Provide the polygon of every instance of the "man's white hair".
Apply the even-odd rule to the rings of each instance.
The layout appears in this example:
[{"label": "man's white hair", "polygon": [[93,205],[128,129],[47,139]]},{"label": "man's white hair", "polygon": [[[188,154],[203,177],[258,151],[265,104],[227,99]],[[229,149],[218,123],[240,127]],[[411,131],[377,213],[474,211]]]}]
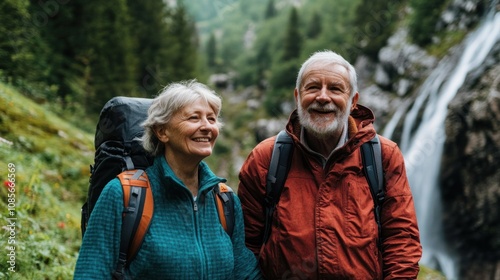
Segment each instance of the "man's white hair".
[{"label": "man's white hair", "polygon": [[355,68],[346,60],[340,55],[332,51],[327,50],[316,52],[309,57],[302,65],[298,73],[296,84],[296,89],[300,94],[300,90],[302,83],[302,78],[308,67],[314,64],[319,63],[326,65],[331,65],[336,64],[345,67],[348,73],[351,93],[350,94],[351,98],[358,90],[357,81],[357,76]]}]

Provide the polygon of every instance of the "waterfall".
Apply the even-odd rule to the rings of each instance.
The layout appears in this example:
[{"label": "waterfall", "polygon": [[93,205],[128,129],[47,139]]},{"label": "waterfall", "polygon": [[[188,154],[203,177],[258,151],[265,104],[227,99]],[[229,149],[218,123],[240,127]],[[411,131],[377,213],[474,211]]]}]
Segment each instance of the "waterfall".
[{"label": "waterfall", "polygon": [[[439,173],[444,141],[446,136],[444,124],[448,105],[464,82],[467,74],[483,63],[487,55],[500,38],[500,12],[496,11],[497,1],[492,1],[490,11],[477,29],[468,36],[460,46],[463,50],[458,60],[452,58],[441,61],[428,77],[419,90],[419,94],[410,110],[405,114],[404,119],[402,137],[400,145],[405,159],[408,177],[414,198],[423,249],[421,264],[442,271],[448,279],[457,279],[459,269],[458,264],[459,256],[451,250],[444,238],[442,221],[441,196],[439,185]],[[403,112],[396,112],[383,134],[390,138],[397,122],[403,117]],[[419,123],[419,113],[423,111]]]}]

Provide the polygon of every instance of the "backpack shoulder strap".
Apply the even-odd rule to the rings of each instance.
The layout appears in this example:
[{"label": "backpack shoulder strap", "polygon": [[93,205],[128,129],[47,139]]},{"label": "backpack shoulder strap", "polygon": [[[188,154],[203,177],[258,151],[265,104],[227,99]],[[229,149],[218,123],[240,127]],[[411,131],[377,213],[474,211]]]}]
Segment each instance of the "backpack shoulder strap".
[{"label": "backpack shoulder strap", "polygon": [[224,183],[220,182],[214,189],[215,194],[214,196],[216,204],[220,222],[227,234],[228,234],[231,238],[234,230],[235,219],[234,214],[234,201],[233,192],[231,188]]},{"label": "backpack shoulder strap", "polygon": [[145,235],[150,225],[153,214],[154,202],[149,180],[145,171],[140,169],[135,170],[128,170],[121,173],[118,176],[123,189],[124,199],[124,207],[122,223],[119,260],[115,272],[113,273],[114,279],[122,279],[124,275],[124,268],[134,258],[142,244]]},{"label": "backpack shoulder strap", "polygon": [[385,198],[384,181],[381,150],[381,143],[378,135],[376,133],[375,137],[368,142],[364,143],[361,147],[362,158],[363,162],[363,167],[367,180],[369,184],[371,193],[374,200],[375,210],[375,217],[378,227],[378,234],[379,238],[378,243],[380,249],[381,247],[381,230],[382,230],[380,218],[380,209],[383,202]]},{"label": "backpack shoulder strap", "polygon": [[266,180],[265,215],[265,223],[263,241],[262,245],[266,243],[271,233],[271,225],[274,211],[279,199],[290,168],[293,150],[293,139],[287,134],[285,130],[281,130],[278,134],[275,140],[270,163]]}]

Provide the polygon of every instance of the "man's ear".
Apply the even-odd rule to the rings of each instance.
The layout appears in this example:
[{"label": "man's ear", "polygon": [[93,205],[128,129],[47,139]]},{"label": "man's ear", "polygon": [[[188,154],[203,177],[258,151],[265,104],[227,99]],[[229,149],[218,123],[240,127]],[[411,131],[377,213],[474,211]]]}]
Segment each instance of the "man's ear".
[{"label": "man's ear", "polygon": [[352,98],[352,102],[350,110],[351,110],[351,112],[356,108],[358,99],[359,99],[359,94],[357,91]]},{"label": "man's ear", "polygon": [[298,106],[299,102],[298,97],[299,99],[299,93],[296,87],[294,90],[294,96],[296,105]]},{"label": "man's ear", "polygon": [[154,129],[155,134],[160,141],[160,142],[165,143],[169,141],[169,138],[167,134],[166,127],[165,125],[160,125],[162,126],[156,126]]}]

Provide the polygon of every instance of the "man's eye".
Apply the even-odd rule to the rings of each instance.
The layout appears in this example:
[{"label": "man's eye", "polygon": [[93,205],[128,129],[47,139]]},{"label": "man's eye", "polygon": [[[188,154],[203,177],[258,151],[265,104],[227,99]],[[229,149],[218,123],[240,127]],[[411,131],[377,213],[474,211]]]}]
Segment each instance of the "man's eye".
[{"label": "man's eye", "polygon": [[342,95],[343,94],[347,94],[349,93],[348,90],[338,87],[335,88],[330,91],[336,94]]}]

